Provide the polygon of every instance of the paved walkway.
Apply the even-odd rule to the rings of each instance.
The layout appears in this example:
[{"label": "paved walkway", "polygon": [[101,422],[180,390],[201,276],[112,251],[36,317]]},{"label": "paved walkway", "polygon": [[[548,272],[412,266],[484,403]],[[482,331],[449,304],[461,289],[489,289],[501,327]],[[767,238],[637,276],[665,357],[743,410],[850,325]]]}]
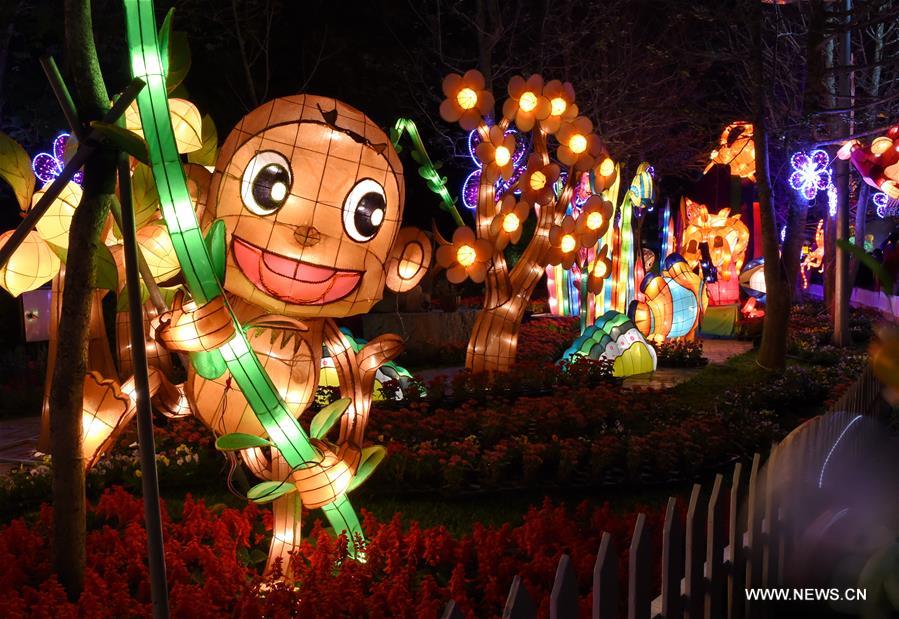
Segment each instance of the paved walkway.
[{"label": "paved walkway", "polygon": [[26,417],[14,419],[0,420],[0,475],[5,474],[12,469],[22,463],[27,463],[36,461],[35,449],[40,429],[40,417]]}]

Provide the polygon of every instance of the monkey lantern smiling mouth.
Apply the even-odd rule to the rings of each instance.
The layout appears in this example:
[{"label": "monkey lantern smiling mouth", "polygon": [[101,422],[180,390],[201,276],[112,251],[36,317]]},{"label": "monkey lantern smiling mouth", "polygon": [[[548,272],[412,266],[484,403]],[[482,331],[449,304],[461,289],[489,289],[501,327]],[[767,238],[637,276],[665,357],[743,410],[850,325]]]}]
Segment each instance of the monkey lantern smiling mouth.
[{"label": "monkey lantern smiling mouth", "polygon": [[340,270],[310,263],[278,254],[256,246],[234,236],[232,244],[232,250],[237,265],[244,275],[258,288],[272,296],[286,302],[299,305],[322,305],[340,300],[355,290],[362,278],[361,271]]}]

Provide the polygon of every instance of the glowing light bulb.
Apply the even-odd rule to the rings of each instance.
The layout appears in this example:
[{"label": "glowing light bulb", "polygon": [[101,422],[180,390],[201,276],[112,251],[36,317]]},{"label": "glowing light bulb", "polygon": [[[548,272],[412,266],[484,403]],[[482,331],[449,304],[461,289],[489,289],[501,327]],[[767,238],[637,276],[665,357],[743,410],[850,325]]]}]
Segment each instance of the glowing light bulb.
[{"label": "glowing light bulb", "polygon": [[560,246],[561,250],[565,253],[569,253],[573,251],[576,247],[576,240],[571,234],[567,234],[562,237]]},{"label": "glowing light bulb", "polygon": [[574,134],[569,140],[568,145],[571,151],[577,154],[583,153],[587,147],[587,141],[586,137],[580,134]]},{"label": "glowing light bulb", "polygon": [[495,151],[495,163],[501,167],[507,165],[511,159],[511,154],[509,150],[506,146],[498,146]]},{"label": "glowing light bulb", "polygon": [[459,264],[464,267],[470,267],[476,261],[476,253],[473,247],[469,245],[463,245],[458,248],[456,257]]},{"label": "glowing light bulb", "polygon": [[456,98],[457,102],[462,109],[468,110],[473,108],[477,105],[478,99],[478,94],[472,89],[467,87],[462,89],[457,93]]},{"label": "glowing light bulb", "polygon": [[607,157],[601,162],[600,168],[600,174],[604,176],[609,176],[614,173],[615,165],[611,158]]},{"label": "glowing light bulb", "polygon": [[271,189],[271,198],[275,201],[281,201],[286,197],[287,193],[287,186],[282,182],[276,182]]},{"label": "glowing light bulb", "polygon": [[601,213],[595,211],[588,214],[586,221],[586,225],[588,229],[592,230],[596,230],[601,227],[603,221],[603,217]]},{"label": "glowing light bulb", "polygon": [[520,220],[518,216],[514,213],[509,213],[504,217],[502,226],[504,231],[508,233],[512,233],[516,231],[520,225]]},{"label": "glowing light bulb", "polygon": [[595,263],[593,271],[595,276],[598,278],[605,278],[607,274],[607,268],[605,263],[598,259]]},{"label": "glowing light bulb", "polygon": [[536,95],[532,92],[528,91],[521,96],[519,100],[519,105],[520,109],[526,112],[533,111],[536,107],[538,101]]},{"label": "glowing light bulb", "polygon": [[533,173],[530,177],[529,181],[529,185],[532,190],[538,191],[542,189],[546,186],[547,180],[546,176],[543,172],[538,170]]},{"label": "glowing light bulb", "polygon": [[874,139],[871,144],[871,152],[876,155],[879,155],[887,151],[892,145],[892,139],[882,136]]},{"label": "glowing light bulb", "polygon": [[561,97],[556,97],[551,100],[551,114],[558,116],[564,113],[567,108],[567,102]]}]

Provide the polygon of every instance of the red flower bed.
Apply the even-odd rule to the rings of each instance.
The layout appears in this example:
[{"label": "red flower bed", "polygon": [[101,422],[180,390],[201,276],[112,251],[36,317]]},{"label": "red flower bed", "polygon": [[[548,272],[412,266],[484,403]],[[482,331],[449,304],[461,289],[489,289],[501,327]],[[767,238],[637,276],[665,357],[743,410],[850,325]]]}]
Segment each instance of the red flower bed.
[{"label": "red flower bed", "polygon": [[[589,608],[593,564],[602,531],[611,532],[619,548],[627,548],[636,516],[618,516],[606,505],[597,508],[582,504],[573,510],[546,502],[541,508],[531,508],[519,526],[475,526],[470,534],[455,538],[444,527],[424,528],[397,515],[389,522],[381,522],[365,513],[367,563],[348,561],[339,544],[315,522],[293,563],[293,574],[300,586],[298,590],[261,581],[251,558],[264,548],[261,511],[252,505],[241,510],[210,508],[188,496],[179,515],[164,514],[166,553],[172,617],[270,616],[343,617],[435,617],[451,597],[472,617],[499,616],[514,574],[520,574],[545,615],[555,567],[563,551],[571,555],[578,577],[584,611]],[[69,603],[51,571],[49,543],[52,510],[45,506],[34,524],[18,519],[0,529],[0,617],[120,617],[149,615],[151,610],[146,557],[146,540],[140,499],[117,487],[107,491],[89,511],[88,567],[84,592],[76,603]],[[647,513],[656,544],[660,536],[662,512]],[[621,557],[621,574],[626,573],[626,555]]]}]

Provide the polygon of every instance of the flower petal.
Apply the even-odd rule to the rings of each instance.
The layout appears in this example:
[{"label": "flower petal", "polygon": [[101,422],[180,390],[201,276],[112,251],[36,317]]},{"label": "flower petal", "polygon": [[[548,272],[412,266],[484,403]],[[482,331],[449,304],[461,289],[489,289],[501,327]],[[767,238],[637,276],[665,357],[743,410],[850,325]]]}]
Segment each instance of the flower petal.
[{"label": "flower petal", "polygon": [[482,73],[475,69],[470,69],[461,77],[466,86],[470,87],[474,90],[479,91],[484,89],[485,85],[485,79]]},{"label": "flower petal", "polygon": [[444,99],[440,106],[439,111],[441,118],[447,122],[456,122],[461,118],[462,112],[461,108],[456,103],[453,99]]},{"label": "flower petal", "polygon": [[454,99],[463,86],[462,87],[463,78],[458,74],[453,73],[446,75],[442,82],[442,89],[445,96],[451,99]]},{"label": "flower petal", "polygon": [[468,276],[466,269],[457,263],[455,263],[446,271],[447,280],[454,284],[459,284],[465,281]]},{"label": "flower petal", "polygon": [[483,282],[486,276],[487,269],[485,264],[481,262],[476,262],[468,268],[468,275],[474,283],[479,283]]}]

